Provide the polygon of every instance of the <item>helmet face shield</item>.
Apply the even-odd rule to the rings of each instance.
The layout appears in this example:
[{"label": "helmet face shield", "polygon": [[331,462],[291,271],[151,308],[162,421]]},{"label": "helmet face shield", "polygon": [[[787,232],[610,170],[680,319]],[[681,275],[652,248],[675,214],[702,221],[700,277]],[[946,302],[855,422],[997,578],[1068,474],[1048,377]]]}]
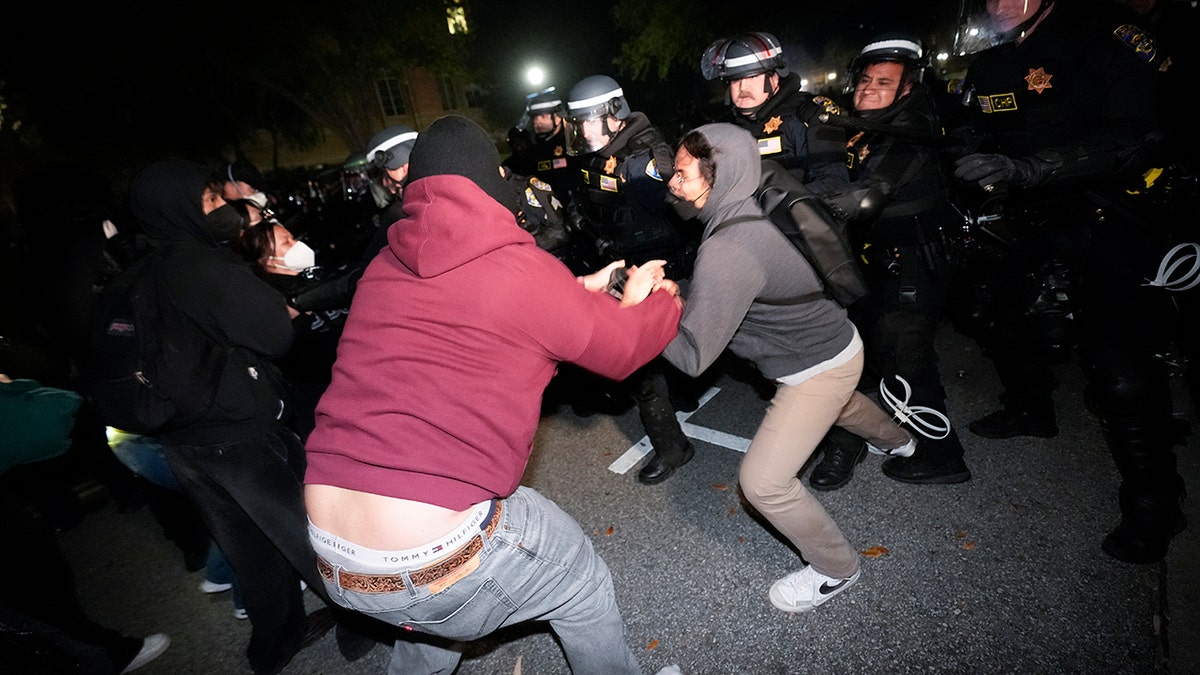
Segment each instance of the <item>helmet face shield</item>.
[{"label": "helmet face shield", "polygon": [[588,117],[571,117],[565,127],[566,149],[568,155],[575,156],[582,155],[597,151],[604,147],[611,139],[611,135],[608,130],[608,115],[603,115]]},{"label": "helmet face shield", "polygon": [[628,118],[630,111],[624,97],[623,90],[614,79],[602,75],[595,75],[582,80],[571,89],[567,102],[567,152],[571,155],[578,155],[596,151],[608,144],[612,136],[607,121],[609,117],[621,120]]},{"label": "helmet face shield", "polygon": [[907,34],[894,32],[881,34],[868,43],[852,61],[848,70],[843,94],[853,94],[868,67],[876,64],[887,63],[900,64],[903,68],[903,78],[900,86],[922,81],[926,63],[924,51],[919,38]]},{"label": "helmet face shield", "polygon": [[1053,0],[961,0],[953,52],[959,56],[965,56],[1020,39],[1025,33],[1045,12],[1053,4]]}]

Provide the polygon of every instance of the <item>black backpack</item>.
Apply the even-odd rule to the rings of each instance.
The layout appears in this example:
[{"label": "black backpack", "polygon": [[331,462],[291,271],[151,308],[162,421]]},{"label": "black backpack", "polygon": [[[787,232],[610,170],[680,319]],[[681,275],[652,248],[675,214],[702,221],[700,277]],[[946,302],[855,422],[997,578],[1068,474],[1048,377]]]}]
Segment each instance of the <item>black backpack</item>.
[{"label": "black backpack", "polygon": [[868,292],[862,269],[858,267],[845,220],[781,165],[773,160],[763,160],[762,165],[762,177],[755,196],[763,211],[812,266],[824,287],[824,293],[845,308]]},{"label": "black backpack", "polygon": [[201,419],[212,407],[227,350],[211,339],[160,291],[160,261],[157,253],[150,253],[135,262],[107,285],[98,296],[93,309],[88,357],[84,366],[84,378],[87,394],[95,401],[105,424],[127,432],[152,435],[187,426]]},{"label": "black backpack", "polygon": [[831,297],[845,308],[867,294],[869,289],[850,242],[847,222],[781,165],[773,160],[763,160],[759,190],[754,195],[766,215],[787,237],[813,267],[824,288],[824,293],[805,296],[804,300],[814,300],[823,296]]}]

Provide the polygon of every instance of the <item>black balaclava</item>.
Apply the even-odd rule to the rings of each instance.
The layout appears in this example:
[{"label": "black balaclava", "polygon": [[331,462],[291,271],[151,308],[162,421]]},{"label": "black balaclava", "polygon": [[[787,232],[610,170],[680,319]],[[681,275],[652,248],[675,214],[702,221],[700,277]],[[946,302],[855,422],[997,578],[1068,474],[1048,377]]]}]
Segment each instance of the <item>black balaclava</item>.
[{"label": "black balaclava", "polygon": [[495,200],[515,215],[519,210],[516,193],[500,173],[500,157],[495,145],[482,128],[470,119],[455,115],[447,115],[437,119],[424,131],[419,134],[412,148],[410,158],[408,183],[430,176],[452,174],[468,178]]}]

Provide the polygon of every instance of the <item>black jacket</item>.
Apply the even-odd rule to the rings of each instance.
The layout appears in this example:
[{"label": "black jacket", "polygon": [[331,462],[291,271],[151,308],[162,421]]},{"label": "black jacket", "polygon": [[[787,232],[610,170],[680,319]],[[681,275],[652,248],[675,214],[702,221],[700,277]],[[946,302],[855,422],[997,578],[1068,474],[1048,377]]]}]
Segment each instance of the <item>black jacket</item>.
[{"label": "black jacket", "polygon": [[253,269],[233,252],[220,244],[207,230],[201,202],[209,170],[198,164],[179,161],[166,161],[151,165],[134,178],[130,192],[132,211],[150,237],[157,241],[163,265],[162,291],[197,328],[228,350],[213,407],[201,421],[163,436],[168,443],[201,445],[240,440],[262,433],[281,420],[284,405],[282,381],[273,359],[283,356],[293,344],[294,332],[282,295],[253,273]]},{"label": "black jacket", "polygon": [[822,192],[832,185],[844,183],[846,179],[844,162],[845,152],[844,138],[840,129],[818,123],[815,116],[824,111],[824,107],[813,94],[801,90],[799,75],[792,73],[780,80],[778,91],[767,99],[752,116],[746,116],[731,106],[732,122],[747,130],[758,140],[761,158],[779,162],[801,181],[811,184],[814,191]]}]

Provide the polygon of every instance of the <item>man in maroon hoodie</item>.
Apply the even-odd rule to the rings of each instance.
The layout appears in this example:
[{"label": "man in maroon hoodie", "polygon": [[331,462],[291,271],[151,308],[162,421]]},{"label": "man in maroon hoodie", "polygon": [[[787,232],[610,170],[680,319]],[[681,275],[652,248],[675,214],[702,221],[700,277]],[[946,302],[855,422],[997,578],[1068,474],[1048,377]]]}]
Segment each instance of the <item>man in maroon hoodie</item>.
[{"label": "man in maroon hoodie", "polygon": [[590,277],[576,277],[515,223],[515,195],[501,176],[499,153],[482,128],[464,117],[446,115],[420,134],[412,150],[402,219],[390,227],[387,246],[371,262],[358,285],[338,351],[332,381],[316,410],[316,427],[307,441],[306,502],[318,565],[333,601],[414,632],[396,643],[391,671],[417,674],[453,671],[461,658],[460,643],[526,620],[546,621],[557,634],[573,673],[604,675],[641,672],[627,645],[609,571],[577,523],[549,500],[519,482],[531,453],[543,392],[560,362],[569,362],[614,379],[623,379],[661,352],[676,333],[681,311],[674,283],[663,279],[662,260],[632,270],[620,301],[603,291],[615,264]]}]

